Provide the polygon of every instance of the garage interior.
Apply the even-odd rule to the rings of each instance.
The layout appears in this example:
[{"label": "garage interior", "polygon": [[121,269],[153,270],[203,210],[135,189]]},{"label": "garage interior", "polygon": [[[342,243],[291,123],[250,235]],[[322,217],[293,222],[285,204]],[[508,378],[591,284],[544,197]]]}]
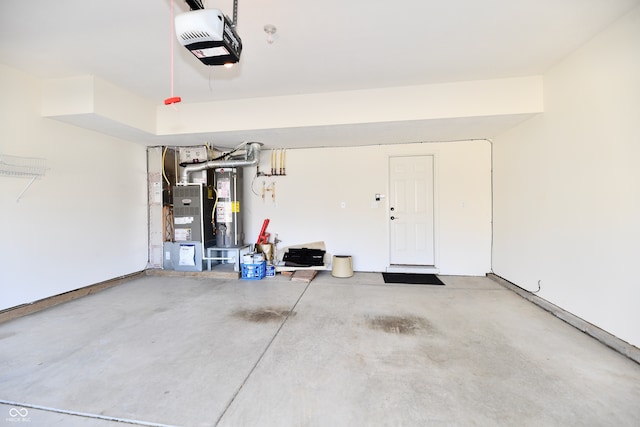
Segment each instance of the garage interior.
[{"label": "garage interior", "polygon": [[[38,425],[413,425],[417,424],[494,425],[638,424],[640,417],[639,289],[635,275],[640,209],[638,159],[640,134],[640,5],[638,1],[570,2],[409,2],[396,11],[368,2],[237,2],[207,1],[205,5],[228,14],[238,4],[237,31],[244,45],[239,61],[231,68],[204,65],[171,33],[172,14],[189,13],[188,2],[176,1],[95,4],[74,0],[61,5],[41,1],[0,5],[0,189],[3,244],[0,253],[0,420]],[[290,280],[283,265],[273,277],[243,281],[242,258],[262,234],[266,218],[268,238],[276,250],[321,241],[328,259],[311,282]],[[209,209],[199,213],[204,236],[176,216],[174,195],[193,186]],[[411,178],[420,190],[420,215],[411,218],[395,203],[409,199],[397,184],[405,168],[417,171]],[[382,272],[435,273],[445,286],[384,283]],[[240,199],[226,202],[219,177],[238,162]],[[330,263],[335,255],[351,257],[353,276],[333,277]],[[243,229],[229,235],[227,221],[208,227],[226,214],[224,208],[241,218]],[[400,250],[416,229],[422,233],[410,250]],[[177,165],[200,149],[207,154],[186,166]]]}]

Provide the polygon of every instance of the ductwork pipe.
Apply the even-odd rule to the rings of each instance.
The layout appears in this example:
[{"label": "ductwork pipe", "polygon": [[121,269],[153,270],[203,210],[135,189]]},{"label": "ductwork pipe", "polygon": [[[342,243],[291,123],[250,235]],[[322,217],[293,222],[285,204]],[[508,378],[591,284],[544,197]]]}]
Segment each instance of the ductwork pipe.
[{"label": "ductwork pipe", "polygon": [[215,168],[227,168],[251,166],[255,166],[259,163],[261,147],[264,144],[257,142],[247,142],[248,149],[244,159],[224,160],[214,160],[196,164],[190,164],[184,167],[182,173],[180,183],[186,185],[189,181],[189,176],[191,173]]}]

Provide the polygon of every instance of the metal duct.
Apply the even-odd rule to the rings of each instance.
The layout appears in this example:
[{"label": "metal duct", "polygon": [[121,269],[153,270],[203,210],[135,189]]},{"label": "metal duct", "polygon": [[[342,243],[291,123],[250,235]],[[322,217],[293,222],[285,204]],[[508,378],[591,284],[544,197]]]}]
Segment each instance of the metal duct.
[{"label": "metal duct", "polygon": [[259,163],[260,151],[263,144],[258,142],[247,142],[248,148],[245,159],[227,160],[214,160],[203,163],[186,165],[183,169],[181,177],[181,183],[186,185],[189,181],[189,175],[193,172],[201,171],[216,168],[228,168],[250,166],[255,166]]}]

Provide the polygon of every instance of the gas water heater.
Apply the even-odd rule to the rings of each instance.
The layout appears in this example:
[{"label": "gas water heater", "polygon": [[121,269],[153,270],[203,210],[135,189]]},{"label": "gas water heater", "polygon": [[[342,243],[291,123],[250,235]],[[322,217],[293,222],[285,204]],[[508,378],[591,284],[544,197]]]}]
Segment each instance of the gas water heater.
[{"label": "gas water heater", "polygon": [[244,245],[244,234],[241,211],[242,205],[242,168],[216,168],[214,171],[214,178],[216,194],[214,231],[216,244],[214,245],[222,248],[231,247],[238,247]]}]

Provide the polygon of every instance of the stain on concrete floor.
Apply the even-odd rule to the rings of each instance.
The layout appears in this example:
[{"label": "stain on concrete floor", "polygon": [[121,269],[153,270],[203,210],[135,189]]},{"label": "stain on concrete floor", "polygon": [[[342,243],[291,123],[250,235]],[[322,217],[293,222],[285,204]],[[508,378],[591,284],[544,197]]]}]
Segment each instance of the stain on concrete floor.
[{"label": "stain on concrete floor", "polygon": [[366,318],[368,327],[374,330],[380,330],[384,332],[405,335],[413,335],[422,332],[432,333],[433,328],[429,321],[423,318],[416,316],[374,316]]},{"label": "stain on concrete floor", "polygon": [[257,323],[262,323],[278,321],[283,321],[287,316],[291,317],[296,315],[296,312],[291,312],[288,308],[278,307],[264,307],[260,308],[234,311],[233,315],[235,317],[247,321]]}]

